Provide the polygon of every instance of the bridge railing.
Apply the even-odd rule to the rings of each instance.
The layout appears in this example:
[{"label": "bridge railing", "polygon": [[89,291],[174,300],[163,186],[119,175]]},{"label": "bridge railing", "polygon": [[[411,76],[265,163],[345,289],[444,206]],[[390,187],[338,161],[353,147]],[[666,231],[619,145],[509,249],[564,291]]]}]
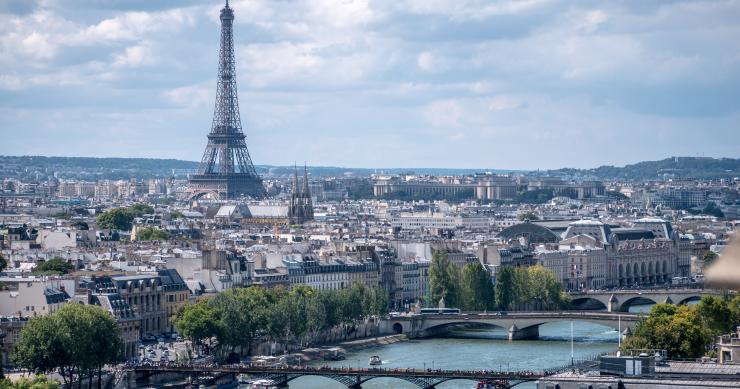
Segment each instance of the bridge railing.
[{"label": "bridge railing", "polygon": [[310,375],[347,375],[400,377],[443,378],[455,377],[479,380],[503,378],[504,379],[539,378],[551,373],[551,371],[535,370],[509,371],[483,370],[455,370],[404,368],[372,368],[330,367],[326,366],[318,367],[305,366],[269,367],[253,366],[249,364],[232,364],[228,365],[208,364],[160,363],[146,363],[144,364],[127,364],[122,370],[161,372],[218,372],[260,374],[287,374]]},{"label": "bridge railing", "polygon": [[623,318],[639,318],[643,313],[619,312],[580,311],[558,310],[560,311],[508,311],[504,313],[498,312],[462,312],[458,314],[417,314],[402,316],[393,316],[389,319],[418,318],[424,317],[455,318],[498,318],[505,319],[511,317],[529,317],[552,316],[575,317],[592,317],[615,318],[619,316]]},{"label": "bridge railing", "polygon": [[609,352],[601,352],[603,353],[598,353],[580,357],[571,361],[571,362],[563,365],[551,368],[545,370],[552,374],[556,374],[561,373],[575,369],[582,369],[586,367],[592,367],[598,363],[600,357],[607,355],[609,355]]}]

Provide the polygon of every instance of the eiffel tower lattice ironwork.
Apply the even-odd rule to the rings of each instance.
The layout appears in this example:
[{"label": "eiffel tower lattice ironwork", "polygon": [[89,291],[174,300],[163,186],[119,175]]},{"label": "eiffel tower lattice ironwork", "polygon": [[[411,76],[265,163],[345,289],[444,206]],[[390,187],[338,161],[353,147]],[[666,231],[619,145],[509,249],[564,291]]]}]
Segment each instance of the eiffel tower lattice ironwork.
[{"label": "eiffel tower lattice ironwork", "polygon": [[233,27],[234,13],[227,0],[225,6],[220,10],[221,30],[217,90],[212,128],[208,136],[208,142],[197,173],[189,176],[189,193],[192,198],[207,196],[218,199],[232,199],[244,196],[263,198],[266,194],[263,184],[253,165],[246,143],[246,137],[242,130],[238,101],[233,38]]}]

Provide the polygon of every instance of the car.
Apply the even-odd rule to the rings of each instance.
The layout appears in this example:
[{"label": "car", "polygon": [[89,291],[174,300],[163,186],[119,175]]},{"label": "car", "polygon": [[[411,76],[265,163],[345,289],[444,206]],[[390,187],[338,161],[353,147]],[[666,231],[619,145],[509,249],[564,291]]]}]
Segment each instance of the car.
[{"label": "car", "polygon": [[156,338],[152,335],[145,335],[141,338],[143,342],[152,342],[156,341]]}]

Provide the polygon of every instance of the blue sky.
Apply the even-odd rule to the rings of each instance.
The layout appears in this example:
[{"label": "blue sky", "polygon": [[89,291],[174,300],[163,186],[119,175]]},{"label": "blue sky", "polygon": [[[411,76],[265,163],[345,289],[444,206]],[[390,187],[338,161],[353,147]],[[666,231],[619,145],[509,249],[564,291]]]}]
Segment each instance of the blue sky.
[{"label": "blue sky", "polygon": [[[242,120],[255,164],[286,164],[306,160],[309,164],[358,167],[442,167],[520,169],[617,165],[678,155],[740,157],[740,1],[627,1],[329,0],[234,0],[237,67]],[[215,89],[221,1],[167,0],[0,0],[0,154],[142,157],[200,160],[210,126]]]}]

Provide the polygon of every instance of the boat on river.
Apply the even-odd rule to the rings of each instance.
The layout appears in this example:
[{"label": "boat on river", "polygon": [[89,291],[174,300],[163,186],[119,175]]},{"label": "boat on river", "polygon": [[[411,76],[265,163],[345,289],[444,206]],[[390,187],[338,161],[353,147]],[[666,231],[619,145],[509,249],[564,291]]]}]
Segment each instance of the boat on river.
[{"label": "boat on river", "polygon": [[375,355],[371,357],[369,361],[369,365],[374,366],[383,364],[382,363],[382,361],[380,357],[376,355]]}]

